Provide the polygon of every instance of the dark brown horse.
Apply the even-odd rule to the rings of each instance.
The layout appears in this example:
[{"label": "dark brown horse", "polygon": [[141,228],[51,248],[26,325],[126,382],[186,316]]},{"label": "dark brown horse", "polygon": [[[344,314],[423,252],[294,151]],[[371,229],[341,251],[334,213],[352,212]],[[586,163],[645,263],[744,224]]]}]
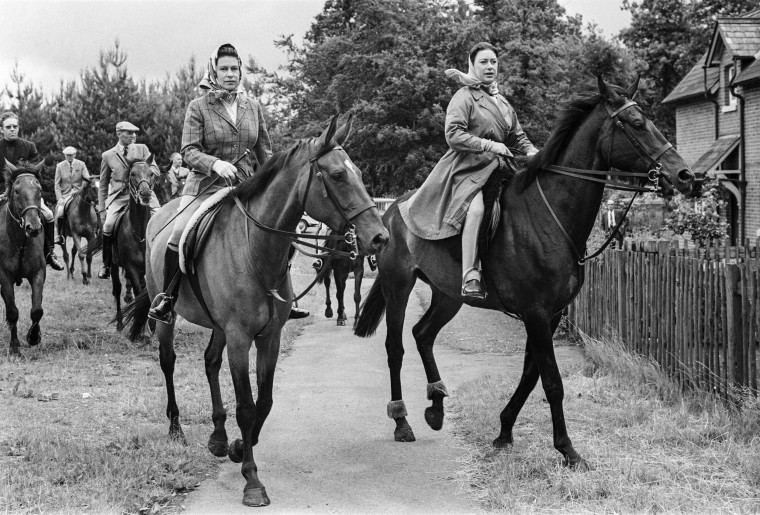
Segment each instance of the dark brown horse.
[{"label": "dark brown horse", "polygon": [[[331,271],[335,284],[335,293],[338,305],[337,310],[337,325],[345,327],[347,318],[345,311],[344,296],[346,285],[350,274],[354,273],[354,293],[353,298],[355,305],[354,327],[356,326],[361,300],[361,286],[364,274],[364,264],[365,256],[360,255],[353,258],[346,256],[336,256],[324,261],[324,266],[328,267],[330,271],[319,270],[319,282],[325,285],[325,302],[326,306],[324,314],[326,318],[333,318],[333,312],[330,292],[331,282]],[[332,241],[325,244],[324,248],[335,248],[346,253],[350,252],[351,247],[348,243],[340,241],[336,242]]]},{"label": "dark brown horse", "polygon": [[9,350],[11,354],[19,354],[20,343],[17,334],[17,324],[19,315],[15,300],[15,286],[21,285],[23,279],[27,279],[31,287],[32,303],[30,315],[32,324],[27,333],[27,342],[33,346],[39,344],[41,340],[40,321],[43,315],[42,301],[44,284],[46,276],[46,263],[44,255],[42,225],[40,207],[42,189],[39,178],[39,172],[30,165],[20,163],[5,173],[5,181],[7,198],[0,208],[0,287],[6,310],[6,320],[10,330],[11,338]]},{"label": "dark brown horse", "polygon": [[[209,439],[208,449],[217,456],[227,455],[235,462],[242,462],[242,473],[246,481],[242,503],[251,506],[267,505],[270,501],[258,476],[252,450],[272,406],[273,379],[278,356],[281,330],[290,313],[292,292],[287,269],[291,239],[304,210],[341,234],[354,227],[360,248],[373,254],[386,244],[388,237],[375,205],[363,186],[360,172],[340,146],[348,135],[349,123],[337,130],[335,117],[319,138],[300,142],[286,151],[277,154],[224,201],[220,208],[203,251],[194,261],[191,275],[182,277],[176,312],[192,323],[213,329],[206,353],[206,372],[211,390],[214,430]],[[164,254],[172,226],[168,222],[177,210],[177,201],[172,201],[161,209],[149,223],[147,282],[150,298],[157,294],[162,283]],[[173,378],[176,355],[173,347],[174,325],[158,323],[156,333],[159,339],[160,363],[165,376],[168,400],[166,413],[170,421],[169,433],[173,438],[184,440],[180,423]],[[229,445],[225,427],[226,413],[220,392],[219,373],[225,345],[236,396],[236,419],[243,438]],[[148,295],[140,295],[132,306],[132,336],[142,333],[150,303]],[[249,353],[253,341],[256,348],[256,378],[258,397],[254,403],[249,372]]]},{"label": "dark brown horse", "polygon": [[[62,245],[63,257],[66,264],[67,278],[73,279],[75,266],[74,256],[78,255],[80,262],[83,284],[89,284],[91,277],[92,252],[87,250],[90,243],[99,235],[100,225],[97,211],[98,191],[98,182],[96,178],[89,179],[83,178],[82,189],[73,194],[72,199],[65,209],[63,218],[64,228],[64,241]],[[69,236],[73,239],[70,261],[65,239]],[[87,245],[83,245],[83,240],[87,240]]]},{"label": "dark brown horse", "polygon": [[527,169],[518,174],[501,196],[501,221],[483,262],[484,284],[488,296],[482,300],[463,299],[460,294],[459,237],[436,241],[422,240],[409,231],[395,204],[383,217],[391,235],[390,244],[379,254],[377,278],[363,306],[355,333],[362,337],[373,334],[387,310],[386,348],[391,377],[391,398],[387,413],[396,421],[395,440],[412,442],[415,437],[406,419],[400,376],[403,354],[402,329],[409,296],[418,277],[433,289],[430,307],[412,330],[428,379],[427,397],[433,402],[425,411],[426,422],[435,430],[443,427],[443,398],[448,395],[434,360],[433,345],[438,332],[456,315],[463,303],[519,316],[525,324],[527,336],[523,375],[515,392],[501,414],[501,432],[492,444],[499,449],[513,445],[512,429],[518,414],[540,376],[552,417],[554,445],[570,466],[585,469],[588,465],[574,449],[566,429],[562,404],[564,391],[553,348],[553,336],[565,307],[570,303],[584,282],[583,255],[602,200],[604,182],[593,182],[598,176],[615,175],[611,168],[629,171],[658,181],[664,193],[672,192],[672,186],[689,193],[694,179],[685,162],[631,100],[639,82],[624,92],[598,80],[598,93],[576,100],[560,113],[545,148],[527,161]]},{"label": "dark brown horse", "polygon": [[186,178],[179,179],[176,192],[172,195],[172,185],[168,171],[163,171],[155,179],[153,189],[161,206],[172,200],[181,196],[183,191]]}]

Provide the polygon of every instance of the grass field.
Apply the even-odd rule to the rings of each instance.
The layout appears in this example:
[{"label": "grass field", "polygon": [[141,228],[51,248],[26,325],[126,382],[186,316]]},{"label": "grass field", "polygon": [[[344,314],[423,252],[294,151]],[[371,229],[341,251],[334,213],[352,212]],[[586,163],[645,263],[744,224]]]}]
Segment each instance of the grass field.
[{"label": "grass field", "polygon": [[506,513],[759,513],[760,509],[760,405],[756,397],[747,396],[742,411],[728,409],[704,393],[684,393],[650,362],[627,354],[618,343],[585,340],[588,364],[584,371],[563,377],[565,392],[565,416],[574,447],[595,469],[582,474],[562,467],[560,454],[553,449],[550,412],[539,383],[519,416],[514,430],[515,444],[511,451],[494,452],[491,442],[499,433],[499,415],[515,388],[520,377],[486,377],[457,390],[452,408],[455,433],[467,452],[468,458],[461,465],[461,479],[470,487],[485,510]]},{"label": "grass field", "polygon": [[[175,376],[181,420],[189,443],[187,447],[168,441],[164,381],[159,365],[156,341],[136,344],[121,336],[109,322],[114,314],[109,282],[95,278],[91,286],[66,280],[64,273],[49,272],[45,288],[42,345],[31,349],[22,339],[22,357],[8,357],[8,330],[3,328],[0,358],[0,397],[2,401],[0,432],[0,512],[25,513],[168,513],[181,510],[183,494],[194,489],[204,477],[215,474],[219,461],[206,450],[206,442],[211,430],[211,403],[203,365],[203,354],[210,332],[184,322],[179,323],[175,345],[178,358]],[[223,398],[228,410],[227,428],[231,440],[239,436],[234,410],[234,394],[225,358],[220,377]],[[16,290],[20,312],[19,335],[25,335],[29,325],[30,289],[25,285]],[[298,292],[314,278],[309,259],[301,258],[293,266],[294,285]],[[313,318],[288,322],[283,332],[282,353],[288,353],[295,338]],[[301,301],[301,306],[313,311],[321,307],[323,290],[317,287]]]}]

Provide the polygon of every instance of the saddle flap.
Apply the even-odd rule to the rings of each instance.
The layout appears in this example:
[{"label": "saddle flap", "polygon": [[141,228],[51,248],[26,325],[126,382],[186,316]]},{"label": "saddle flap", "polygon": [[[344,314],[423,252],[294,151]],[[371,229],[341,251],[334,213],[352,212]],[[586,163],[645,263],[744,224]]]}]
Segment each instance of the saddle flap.
[{"label": "saddle flap", "polygon": [[211,231],[215,218],[218,213],[223,201],[234,188],[230,187],[225,187],[204,200],[200,206],[191,217],[183,231],[179,244],[179,262],[181,271],[185,274],[193,273],[193,264],[197,256],[201,253]]}]

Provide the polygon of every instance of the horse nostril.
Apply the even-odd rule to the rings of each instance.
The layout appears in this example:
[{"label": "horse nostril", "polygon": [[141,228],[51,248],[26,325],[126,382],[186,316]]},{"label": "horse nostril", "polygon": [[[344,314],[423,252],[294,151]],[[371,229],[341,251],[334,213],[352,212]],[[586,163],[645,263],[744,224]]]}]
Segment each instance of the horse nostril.
[{"label": "horse nostril", "polygon": [[684,183],[693,181],[695,176],[694,175],[690,170],[686,169],[682,169],[677,173],[677,177],[679,181],[684,182]]},{"label": "horse nostril", "polygon": [[387,231],[383,231],[383,232],[378,234],[373,237],[372,241],[372,245],[375,250],[379,250],[385,246],[389,242],[389,237]]}]

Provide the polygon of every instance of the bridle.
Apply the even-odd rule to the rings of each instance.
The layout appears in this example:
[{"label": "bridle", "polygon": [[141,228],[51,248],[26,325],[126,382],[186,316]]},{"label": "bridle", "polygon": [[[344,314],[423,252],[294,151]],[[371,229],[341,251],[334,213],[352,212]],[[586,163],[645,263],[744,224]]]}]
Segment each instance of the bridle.
[{"label": "bridle", "polygon": [[133,180],[131,175],[131,171],[134,166],[138,164],[144,164],[147,166],[149,166],[146,161],[137,161],[133,162],[130,168],[129,185],[129,191],[131,196],[135,202],[139,202],[139,195],[140,197],[139,189],[142,183],[146,184],[151,192],[153,191],[154,181],[154,175],[152,171],[149,171],[149,179],[141,179],[138,181]]},{"label": "bridle", "polygon": [[[612,149],[616,129],[620,129],[634,149],[640,156],[648,160],[650,168],[647,172],[633,172],[614,170],[605,171],[580,169],[551,164],[543,169],[548,171],[588,181],[601,183],[614,189],[635,192],[619,221],[607,239],[597,251],[590,255],[584,256],[577,248],[549,203],[538,178],[536,180],[538,190],[551,215],[565,238],[569,243],[579,265],[583,266],[588,260],[593,259],[601,254],[613,240],[614,236],[625,220],[630,209],[639,192],[660,192],[659,179],[668,180],[666,175],[661,172],[662,165],[659,161],[665,153],[674,147],[667,141],[652,151],[648,151],[636,138],[619,118],[620,114],[631,107],[638,105],[634,100],[627,100],[623,105],[613,110],[609,103],[605,103],[605,108],[613,124],[608,151],[607,162],[610,168]],[[635,178],[647,181],[647,186],[638,186],[611,179],[591,177],[587,175]]]},{"label": "bridle", "polygon": [[[355,225],[351,221],[363,212],[376,206],[374,202],[370,201],[348,210],[342,207],[334,192],[328,185],[328,181],[319,164],[318,159],[334,151],[340,150],[343,148],[339,145],[322,152],[313,152],[309,157],[310,167],[307,183],[300,205],[305,209],[312,182],[315,177],[319,180],[322,187],[322,196],[328,198],[343,220],[343,226],[337,234],[323,235],[314,234],[314,235],[282,230],[265,225],[250,214],[237,196],[233,196],[235,202],[240,211],[259,228],[271,233],[292,238],[294,244],[324,251],[318,254],[306,252],[299,249],[301,253],[311,257],[322,258],[329,256],[343,256],[354,260],[359,256],[358,242]],[[319,246],[315,243],[310,243],[299,241],[303,238],[328,241],[344,241],[352,247],[349,252]]]},{"label": "bridle", "polygon": [[18,213],[14,213],[16,206],[14,200],[13,185],[20,177],[27,176],[31,176],[36,179],[35,175],[31,173],[22,173],[16,177],[11,185],[8,201],[8,213],[12,220],[23,230],[24,228],[24,223],[23,218],[26,212],[32,210],[36,210],[41,219],[42,217],[42,212],[39,205],[30,205],[25,207]]}]

